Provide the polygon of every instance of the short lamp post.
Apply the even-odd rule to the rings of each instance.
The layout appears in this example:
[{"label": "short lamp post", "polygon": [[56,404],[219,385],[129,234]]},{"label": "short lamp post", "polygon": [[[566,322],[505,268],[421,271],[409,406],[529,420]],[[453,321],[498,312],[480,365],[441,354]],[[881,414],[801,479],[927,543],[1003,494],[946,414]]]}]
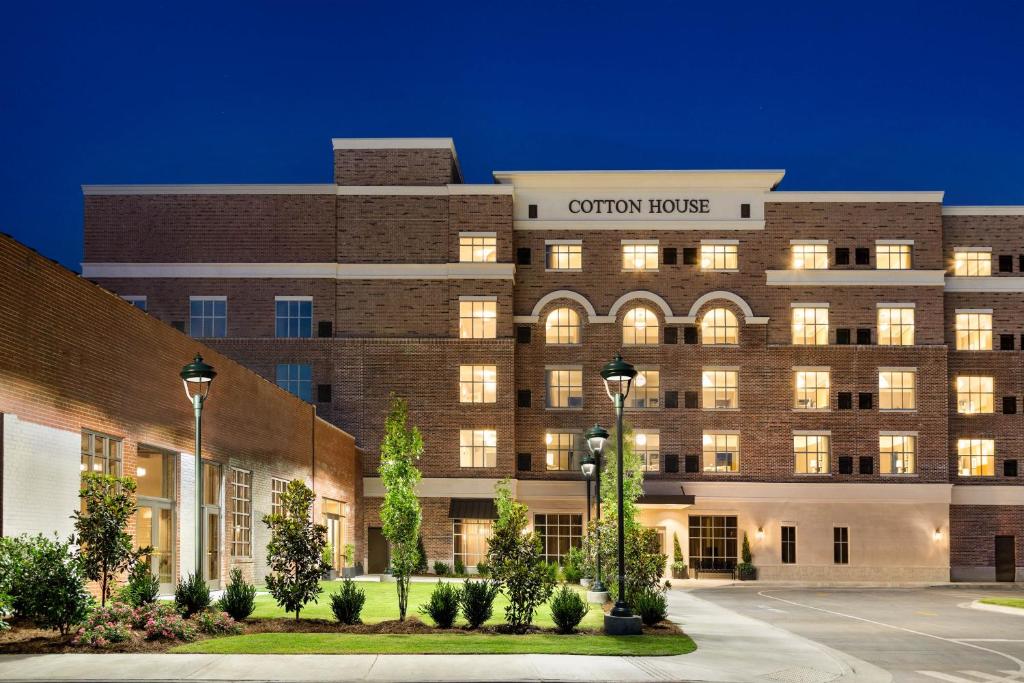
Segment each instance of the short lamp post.
[{"label": "short lamp post", "polygon": [[596,541],[595,574],[594,581],[591,585],[590,592],[595,593],[604,593],[606,590],[601,579],[601,572],[602,562],[601,555],[600,524],[601,514],[600,510],[601,502],[600,476],[601,472],[601,458],[609,433],[603,428],[596,424],[585,432],[588,453],[581,462],[581,469],[587,481],[587,499],[588,523],[590,511],[590,495],[591,479],[594,479],[596,492],[595,497],[597,526],[595,527]]},{"label": "short lamp post", "polygon": [[618,556],[618,597],[610,615],[611,619],[605,618],[606,633],[613,629],[617,635],[635,634],[640,632],[639,619],[634,619],[625,595],[625,566],[624,547],[625,543],[623,465],[623,413],[625,401],[637,372],[634,366],[623,360],[619,353],[615,358],[604,366],[600,373],[604,381],[606,390],[614,405],[616,413],[617,461],[617,468]]},{"label": "short lamp post", "polygon": [[195,574],[200,580],[203,576],[203,472],[201,450],[201,417],[204,404],[216,373],[213,367],[203,361],[202,357],[197,353],[193,361],[183,367],[180,373],[187,396],[194,407],[195,425],[196,508],[196,522]]}]

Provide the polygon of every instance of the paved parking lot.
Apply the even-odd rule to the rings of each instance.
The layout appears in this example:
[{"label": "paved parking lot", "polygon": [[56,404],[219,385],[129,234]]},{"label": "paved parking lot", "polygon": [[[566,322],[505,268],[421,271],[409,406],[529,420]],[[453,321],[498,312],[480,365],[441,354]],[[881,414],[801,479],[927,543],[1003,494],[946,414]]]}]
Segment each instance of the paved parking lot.
[{"label": "paved parking lot", "polygon": [[968,608],[976,598],[1007,593],[963,588],[875,589],[760,588],[753,585],[697,589],[696,596],[773,625],[875,665],[891,673],[894,681],[945,681],[949,683],[985,683],[1024,681],[1024,615],[994,613]]}]

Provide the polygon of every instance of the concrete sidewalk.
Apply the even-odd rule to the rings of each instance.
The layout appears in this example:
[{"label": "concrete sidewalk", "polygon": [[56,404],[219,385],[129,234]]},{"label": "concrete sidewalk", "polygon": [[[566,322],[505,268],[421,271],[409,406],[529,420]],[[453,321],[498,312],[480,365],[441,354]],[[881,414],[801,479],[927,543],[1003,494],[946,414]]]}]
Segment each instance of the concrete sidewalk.
[{"label": "concrete sidewalk", "polygon": [[698,650],[690,655],[666,657],[626,657],[547,655],[223,655],[117,654],[0,655],[0,681],[134,680],[151,681],[510,681],[795,681],[814,683],[837,681],[890,681],[890,676],[884,671],[774,627],[707,602],[691,592],[670,591],[670,611],[672,620],[682,625],[698,644]]}]

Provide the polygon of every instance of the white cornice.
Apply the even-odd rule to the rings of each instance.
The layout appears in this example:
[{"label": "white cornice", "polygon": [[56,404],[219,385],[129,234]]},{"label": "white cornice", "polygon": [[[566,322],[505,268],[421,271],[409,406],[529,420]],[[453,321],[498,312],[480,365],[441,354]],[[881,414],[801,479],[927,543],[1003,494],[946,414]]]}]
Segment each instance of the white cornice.
[{"label": "white cornice", "polygon": [[1008,205],[994,206],[945,206],[942,210],[942,215],[957,216],[987,215],[1006,216],[1024,216],[1024,205]]},{"label": "white cornice", "polygon": [[455,147],[453,138],[447,137],[440,137],[436,138],[332,138],[332,146],[334,150],[347,149],[448,149],[455,153]]},{"label": "white cornice", "polygon": [[391,264],[284,263],[82,263],[82,276],[89,278],[184,278],[277,279],[281,278],[312,279],[452,280],[463,279],[514,279],[514,264],[494,263]]},{"label": "white cornice", "polygon": [[1024,277],[1014,276],[996,276],[956,277],[945,277],[945,288],[947,292],[958,293],[1024,293]]},{"label": "white cornice", "polygon": [[1020,506],[1024,505],[1024,487],[1017,485],[994,486],[986,485],[953,485],[951,505],[983,505],[988,506],[997,505]]},{"label": "white cornice", "polygon": [[701,230],[736,231],[746,230],[763,232],[766,222],[762,219],[709,220],[632,220],[622,217],[613,217],[596,220],[579,218],[552,220],[515,220],[513,224],[514,230],[578,231],[583,230],[590,231],[595,230],[618,231],[637,230],[660,231]]},{"label": "white cornice", "polygon": [[489,184],[449,184],[441,186],[364,186],[341,185],[335,187],[338,196],[412,196],[418,195],[427,196],[466,195],[515,195],[515,187]]},{"label": "white cornice", "polygon": [[941,203],[944,195],[944,191],[790,191],[776,191],[765,195],[765,203],[820,202],[829,202],[833,203],[846,202],[930,202]]},{"label": "white cornice", "polygon": [[772,286],[943,286],[945,282],[945,270],[907,270],[903,271],[889,270],[767,270],[766,275],[766,285]]},{"label": "white cornice", "polygon": [[698,502],[729,501],[744,502],[765,501],[789,501],[847,503],[870,502],[903,503],[911,504],[928,503],[949,504],[953,487],[949,484],[888,484],[882,483],[800,482],[796,483],[782,482],[763,483],[755,482],[738,482],[686,481],[684,485],[687,494],[695,495]]},{"label": "white cornice", "polygon": [[561,188],[597,189],[656,188],[668,190],[691,189],[739,189],[769,191],[780,183],[786,171],[780,170],[637,170],[623,171],[591,170],[587,171],[496,171],[491,174],[498,183],[515,185],[521,187],[552,189]]},{"label": "white cornice", "polygon": [[330,195],[335,193],[336,186],[332,184],[126,184],[124,185],[81,185],[83,195],[90,196],[115,195],[250,195],[303,194]]}]

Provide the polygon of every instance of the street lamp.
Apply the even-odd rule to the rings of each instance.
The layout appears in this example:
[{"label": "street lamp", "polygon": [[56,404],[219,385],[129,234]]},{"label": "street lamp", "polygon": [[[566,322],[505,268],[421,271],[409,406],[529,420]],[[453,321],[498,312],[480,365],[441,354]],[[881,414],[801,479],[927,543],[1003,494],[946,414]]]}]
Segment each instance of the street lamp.
[{"label": "street lamp", "polygon": [[216,373],[213,367],[203,361],[202,357],[197,353],[193,361],[183,367],[180,373],[186,394],[193,406],[195,418],[196,508],[195,516],[196,534],[195,565],[195,573],[200,579],[203,575],[203,521],[202,517],[203,501],[203,472],[201,452],[201,416],[203,407]]},{"label": "street lamp", "polygon": [[[617,460],[618,560],[618,597],[610,615],[617,623],[613,627],[619,634],[639,633],[638,626],[632,623],[632,613],[626,601],[625,588],[625,568],[624,547],[625,543],[623,473],[623,411],[625,401],[637,372],[634,366],[623,360],[619,353],[615,358],[603,367],[600,374],[604,380],[606,391],[613,402],[616,413]],[[606,617],[606,632],[610,622]]]},{"label": "street lamp", "polygon": [[596,543],[595,578],[590,590],[594,593],[604,593],[606,590],[601,580],[601,563],[600,520],[601,491],[600,486],[601,458],[609,432],[600,426],[596,424],[585,432],[585,438],[589,454],[583,458],[581,469],[587,480],[587,495],[588,523],[589,519],[590,504],[589,500],[590,492],[590,478],[595,478],[596,496],[596,518],[599,524],[595,527]]}]

